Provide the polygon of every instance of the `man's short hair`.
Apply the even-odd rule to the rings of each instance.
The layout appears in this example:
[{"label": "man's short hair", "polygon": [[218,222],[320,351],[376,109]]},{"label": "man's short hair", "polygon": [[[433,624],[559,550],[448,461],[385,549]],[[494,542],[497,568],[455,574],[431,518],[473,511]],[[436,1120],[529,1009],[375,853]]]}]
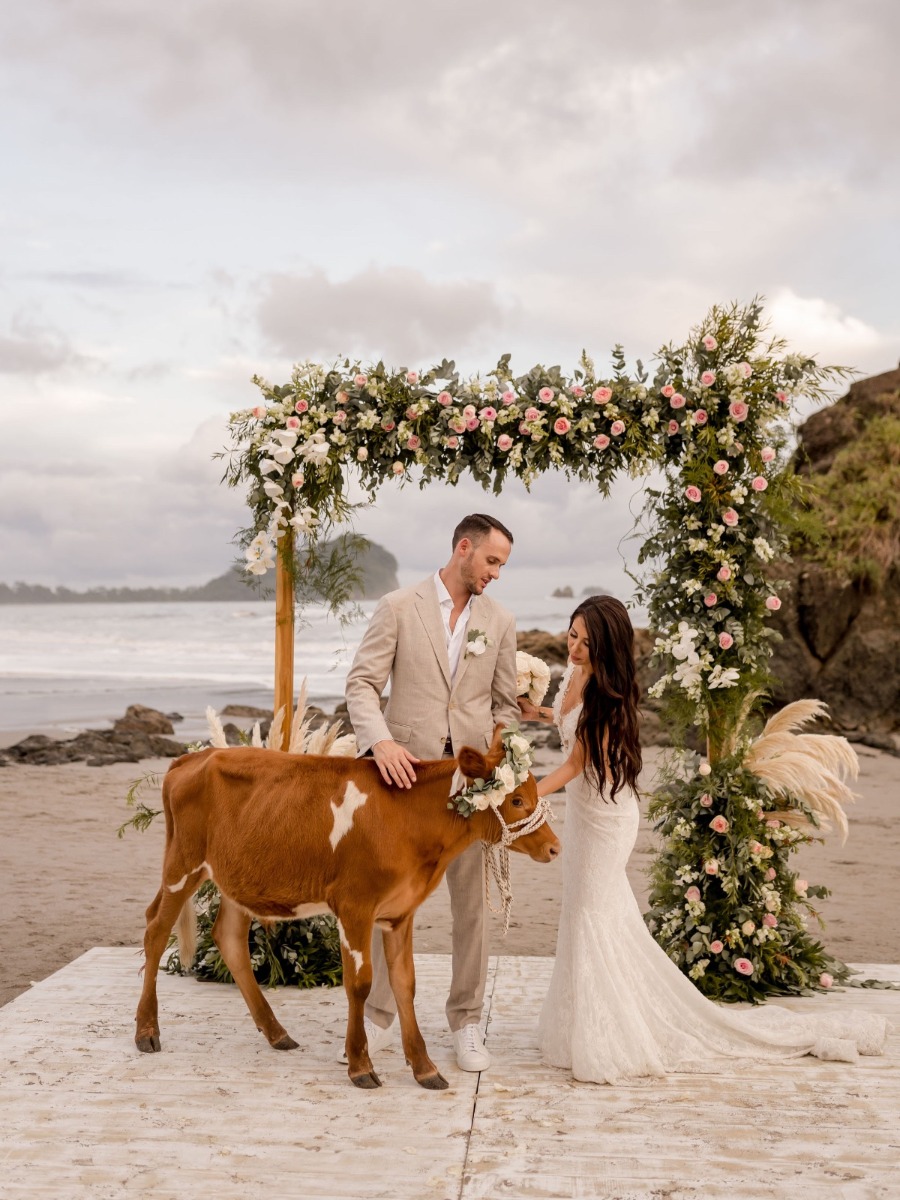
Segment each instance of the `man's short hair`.
[{"label": "man's short hair", "polygon": [[453,533],[452,546],[454,550],[463,538],[467,538],[475,545],[481,542],[492,530],[496,530],[506,537],[512,546],[514,540],[512,533],[498,520],[490,515],[476,513],[464,517],[457,526]]}]

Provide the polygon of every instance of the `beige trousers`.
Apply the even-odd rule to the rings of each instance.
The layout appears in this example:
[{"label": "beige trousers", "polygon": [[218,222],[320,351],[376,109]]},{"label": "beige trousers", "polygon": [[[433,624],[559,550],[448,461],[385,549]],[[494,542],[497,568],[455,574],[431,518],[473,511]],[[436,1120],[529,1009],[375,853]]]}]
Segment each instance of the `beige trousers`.
[{"label": "beige trousers", "polygon": [[[450,1030],[454,1032],[466,1025],[481,1023],[487,969],[488,945],[482,847],[479,840],[450,863],[445,876],[450,895],[452,922],[452,968],[451,987],[446,1006],[446,1014]],[[376,928],[373,933],[372,949],[373,981],[366,1007],[366,1016],[380,1027],[388,1027],[396,1017],[397,1005],[390,986],[381,930]]]}]

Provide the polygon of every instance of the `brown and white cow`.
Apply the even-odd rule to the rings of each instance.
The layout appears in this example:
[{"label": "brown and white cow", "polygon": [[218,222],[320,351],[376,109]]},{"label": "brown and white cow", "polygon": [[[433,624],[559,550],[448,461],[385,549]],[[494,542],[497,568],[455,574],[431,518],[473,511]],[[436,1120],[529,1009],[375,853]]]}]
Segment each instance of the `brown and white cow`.
[{"label": "brown and white cow", "polygon": [[[222,898],[212,935],[257,1025],[275,1049],[294,1049],[297,1044],[280,1025],[253,976],[248,946],[250,919],[291,919],[329,911],[337,918],[349,1009],[346,1042],[349,1078],[360,1088],[381,1086],[369,1057],[362,1015],[372,976],[370,945],[375,924],[385,931],[385,952],[398,1009],[404,1053],[419,1084],[437,1090],[449,1086],[429,1057],[414,1014],[413,913],[439,883],[451,861],[475,841],[499,842],[502,825],[490,807],[464,818],[448,805],[458,768],[467,779],[486,778],[503,757],[499,726],[487,755],[464,747],[457,758],[417,764],[415,785],[408,791],[386,786],[373,760],[290,754],[254,748],[211,749],[182,756],[171,765],[162,786],[166,834],[162,886],[147,911],[144,984],[136,1016],[136,1045],[145,1053],[160,1050],[156,980],[160,960],[176,920],[185,962],[192,959],[196,920],[189,899],[204,880],[214,879]],[[498,809],[507,826],[540,812],[535,780],[530,774]],[[547,863],[559,853],[560,844],[546,821],[512,843],[512,848]]]}]

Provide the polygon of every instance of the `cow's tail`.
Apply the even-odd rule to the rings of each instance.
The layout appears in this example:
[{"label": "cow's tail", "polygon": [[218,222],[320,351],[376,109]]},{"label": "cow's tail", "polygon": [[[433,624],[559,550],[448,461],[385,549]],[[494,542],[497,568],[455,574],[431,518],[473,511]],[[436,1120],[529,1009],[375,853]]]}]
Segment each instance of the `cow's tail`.
[{"label": "cow's tail", "polygon": [[189,896],[183,905],[176,924],[176,934],[180,961],[183,970],[190,970],[193,962],[197,947],[197,919],[193,896]]}]

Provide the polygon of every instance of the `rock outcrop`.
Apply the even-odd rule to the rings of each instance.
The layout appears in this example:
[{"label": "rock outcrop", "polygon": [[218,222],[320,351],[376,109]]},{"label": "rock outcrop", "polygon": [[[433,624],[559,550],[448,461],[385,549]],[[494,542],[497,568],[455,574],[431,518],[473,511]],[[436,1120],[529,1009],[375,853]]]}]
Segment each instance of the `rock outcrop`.
[{"label": "rock outcrop", "polygon": [[[784,640],[775,647],[772,668],[778,683],[773,697],[778,705],[809,696],[827,702],[834,725],[855,737],[886,749],[898,749],[897,739],[889,736],[900,729],[900,562],[882,550],[884,567],[877,581],[864,577],[848,578],[799,551],[791,563],[773,565],[773,577],[787,580],[791,587],[782,592],[783,606],[772,623]],[[886,418],[900,418],[900,369],[854,383],[844,398],[809,418],[801,428],[796,470],[832,488],[831,505],[839,504],[843,486],[858,488],[862,474],[871,469],[869,481],[876,497],[879,485],[878,464],[867,469],[864,453],[860,470],[847,471],[847,453],[855,447],[865,450],[868,430]],[[868,525],[858,531],[859,539],[877,535],[883,547],[898,535],[887,503],[882,511],[858,517]],[[900,443],[894,460],[900,463]]]}]

